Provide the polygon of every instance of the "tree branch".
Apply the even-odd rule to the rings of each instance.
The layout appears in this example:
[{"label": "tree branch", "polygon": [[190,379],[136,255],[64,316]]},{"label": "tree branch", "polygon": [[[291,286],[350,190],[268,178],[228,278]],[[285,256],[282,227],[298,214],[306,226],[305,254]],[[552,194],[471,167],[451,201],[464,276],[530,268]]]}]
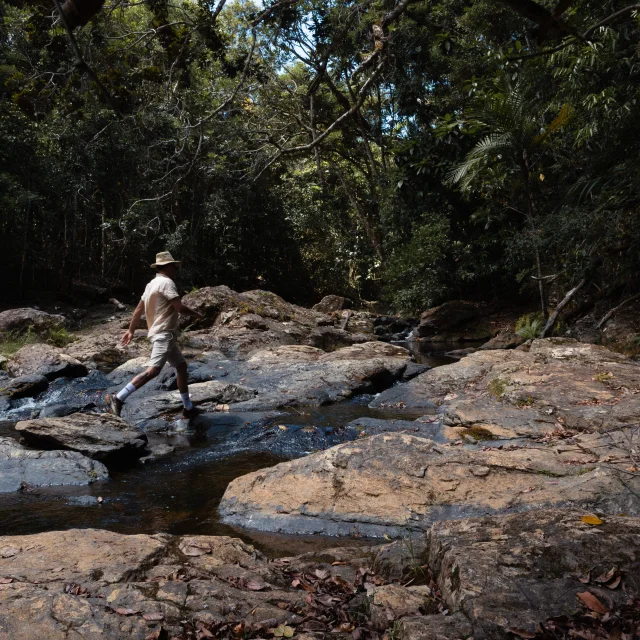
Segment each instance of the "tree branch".
[{"label": "tree branch", "polygon": [[75,55],[75,67],[79,70],[85,72],[97,85],[103,97],[107,103],[120,119],[123,117],[110,94],[104,85],[99,79],[94,71],[86,62],[83,57],[70,25],[61,7],[59,0],[54,0],[54,4],[64,26],[69,40]]},{"label": "tree branch", "polygon": [[583,278],[576,286],[567,293],[563,299],[557,306],[549,318],[541,334],[542,339],[547,336],[553,328],[561,311],[563,310],[576,294],[587,282],[586,278]]},{"label": "tree branch", "polygon": [[612,309],[596,324],[595,329],[600,330],[608,321],[608,320],[627,304],[639,298],[640,298],[640,292],[626,299],[621,303]]}]

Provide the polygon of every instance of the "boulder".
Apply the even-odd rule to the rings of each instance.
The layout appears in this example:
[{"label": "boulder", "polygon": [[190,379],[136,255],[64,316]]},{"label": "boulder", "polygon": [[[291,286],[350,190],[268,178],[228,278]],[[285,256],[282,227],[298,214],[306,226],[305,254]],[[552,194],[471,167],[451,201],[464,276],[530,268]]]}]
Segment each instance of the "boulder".
[{"label": "boulder", "polygon": [[515,350],[485,350],[476,352],[451,365],[433,369],[416,377],[405,385],[394,387],[382,393],[371,403],[371,407],[400,406],[419,409],[438,406],[448,425],[465,427],[480,426],[501,435],[542,437],[560,429],[575,429],[591,431],[604,431],[640,421],[640,385],[640,364],[624,356],[597,345],[585,344],[564,337],[534,341]]},{"label": "boulder", "polygon": [[133,341],[124,348],[119,343],[124,331],[122,320],[116,319],[92,327],[85,331],[77,334],[78,339],[63,349],[64,353],[87,365],[91,368],[98,368],[104,371],[109,371],[130,359],[142,357],[149,358],[151,347],[146,338],[146,330],[138,330]]},{"label": "boulder", "polygon": [[87,485],[99,480],[106,480],[108,476],[106,466],[79,453],[68,451],[36,451],[25,448],[12,438],[0,437],[0,493],[17,491],[27,486],[76,485]]},{"label": "boulder", "polygon": [[478,348],[482,350],[501,349],[513,349],[521,345],[525,342],[525,339],[519,335],[509,330],[505,330],[500,332]]},{"label": "boulder", "polygon": [[1,382],[0,396],[5,396],[12,399],[17,399],[27,397],[33,397],[46,390],[49,386],[49,382],[46,377],[42,375],[33,374],[18,377]]},{"label": "boulder", "polygon": [[[221,351],[231,357],[244,357],[256,350],[284,345],[303,344],[313,346],[327,351],[369,340],[359,329],[360,325],[356,323],[351,330],[346,330],[333,326],[341,321],[327,314],[288,303],[280,297],[270,292],[259,290],[238,293],[226,287],[207,287],[186,295],[183,302],[204,314],[206,319],[189,335],[189,345],[196,348]],[[368,318],[365,324],[369,326]]]},{"label": "boulder", "polygon": [[353,305],[349,299],[342,296],[332,295],[327,295],[317,304],[313,305],[312,310],[327,314],[349,308]]},{"label": "boulder", "polygon": [[26,331],[31,327],[34,332],[39,333],[51,328],[68,325],[67,319],[61,315],[51,314],[32,308],[18,308],[0,312],[0,334],[6,332],[13,332],[20,333]]},{"label": "boulder", "polygon": [[132,429],[124,420],[108,414],[77,413],[66,417],[37,419],[18,422],[15,428],[28,444],[44,448],[76,451],[97,460],[109,462],[126,462],[144,455],[147,444],[147,436]]},{"label": "boulder", "polygon": [[[581,519],[590,512],[563,510],[534,511],[523,514],[439,523],[434,526],[430,534],[429,565],[437,577],[437,583],[450,609],[464,614],[473,627],[473,637],[478,639],[495,638],[530,637],[538,631],[538,624],[552,617],[574,612],[584,605],[578,594],[594,595],[608,609],[640,595],[640,519],[609,515],[598,528],[585,523]],[[611,588],[614,580],[598,582],[611,569],[614,575],[624,575],[625,588]]]},{"label": "boulder", "polygon": [[630,452],[633,447],[626,439],[639,436],[630,428],[613,434],[579,436],[573,446],[559,447],[460,448],[405,433],[388,433],[369,437],[237,478],[230,483],[218,509],[224,522],[264,530],[291,533],[342,535],[360,534],[370,536],[394,535],[406,530],[427,530],[434,521],[485,514],[527,510],[541,506],[584,504],[612,513],[640,514],[640,476],[625,477],[625,468],[631,464]]},{"label": "boulder", "polygon": [[483,337],[483,333],[488,337],[486,328],[477,326],[483,314],[483,309],[479,304],[465,301],[450,301],[424,312],[416,329],[416,335],[421,338],[440,339],[445,335],[447,340],[453,339],[453,334],[462,340],[466,336],[470,339],[478,339]]},{"label": "boulder", "polygon": [[75,378],[84,376],[88,374],[88,368],[76,359],[64,353],[62,349],[45,344],[30,344],[24,346],[16,352],[7,365],[8,372],[14,376],[40,375],[52,380],[61,377]]},{"label": "boulder", "polygon": [[[254,351],[247,360],[230,360],[218,351],[208,351],[195,358],[189,365],[190,391],[193,401],[203,408],[213,410],[217,404],[229,404],[234,411],[265,411],[290,406],[319,405],[340,402],[362,393],[374,393],[385,389],[404,376],[409,364],[409,352],[400,347],[379,342],[370,342],[344,348],[330,353],[305,345],[284,345]],[[144,426],[144,422],[153,419],[171,420],[182,407],[178,392],[168,390],[174,388],[174,373],[166,367],[157,380],[138,391],[128,399],[123,411],[123,417],[129,422]],[[119,389],[124,381],[137,372],[140,362],[131,362],[109,375],[115,383],[111,390]]]}]

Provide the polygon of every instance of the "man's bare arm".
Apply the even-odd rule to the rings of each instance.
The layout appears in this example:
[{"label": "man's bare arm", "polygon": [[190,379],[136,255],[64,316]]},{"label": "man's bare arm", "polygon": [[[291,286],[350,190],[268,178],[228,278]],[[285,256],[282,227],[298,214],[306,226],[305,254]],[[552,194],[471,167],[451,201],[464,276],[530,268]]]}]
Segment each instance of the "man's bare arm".
[{"label": "man's bare arm", "polygon": [[201,319],[205,316],[199,312],[183,304],[181,298],[175,298],[169,302],[176,311],[184,315],[188,315],[197,319]]},{"label": "man's bare arm", "polygon": [[144,304],[141,299],[134,312],[128,329],[123,336],[120,342],[121,346],[125,346],[129,344],[133,338],[135,331],[139,324],[141,318],[144,312]]}]

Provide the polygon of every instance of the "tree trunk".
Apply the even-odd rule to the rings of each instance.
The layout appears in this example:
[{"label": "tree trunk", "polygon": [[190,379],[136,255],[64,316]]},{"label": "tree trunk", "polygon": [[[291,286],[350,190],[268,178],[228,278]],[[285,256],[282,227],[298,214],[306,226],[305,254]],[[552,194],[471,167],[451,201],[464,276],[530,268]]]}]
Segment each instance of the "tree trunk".
[{"label": "tree trunk", "polygon": [[541,334],[542,339],[547,336],[553,328],[561,311],[565,308],[575,295],[586,283],[586,278],[583,278],[576,287],[570,290],[556,308],[549,318]]}]

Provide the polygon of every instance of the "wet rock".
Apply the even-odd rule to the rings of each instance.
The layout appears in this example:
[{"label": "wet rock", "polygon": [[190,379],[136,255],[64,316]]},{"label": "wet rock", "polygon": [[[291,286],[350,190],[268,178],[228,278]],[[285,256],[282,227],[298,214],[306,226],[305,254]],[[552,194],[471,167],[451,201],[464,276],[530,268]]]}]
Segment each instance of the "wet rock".
[{"label": "wet rock", "polygon": [[506,330],[499,333],[484,344],[478,348],[482,350],[501,349],[513,349],[519,346],[525,342],[525,339],[517,334],[509,330]]},{"label": "wet rock", "polygon": [[383,392],[371,403],[371,407],[400,406],[417,408],[439,406],[448,424],[464,427],[480,426],[501,436],[514,437],[523,436],[540,437],[565,428],[593,431],[603,431],[640,421],[640,394],[634,392],[638,387],[640,364],[600,346],[581,343],[571,339],[551,338],[534,342],[514,350],[484,350],[469,355],[457,363],[431,370],[406,383]]},{"label": "wet rock", "polygon": [[[137,424],[153,418],[163,417],[169,420],[176,418],[178,413],[182,411],[183,404],[178,391],[141,391],[132,394],[125,404],[122,413],[122,417],[131,424]],[[224,405],[247,402],[256,396],[256,391],[243,385],[212,380],[205,382],[190,384],[189,390],[193,404],[215,412],[217,405]]]},{"label": "wet rock", "polygon": [[42,375],[32,374],[11,379],[1,383],[0,396],[5,396],[8,398],[17,399],[27,397],[33,397],[46,390],[49,385],[49,381]]},{"label": "wet rock", "polygon": [[[374,393],[388,387],[403,376],[409,362],[409,353],[403,348],[379,342],[370,342],[345,348],[329,353],[307,345],[284,345],[256,351],[246,360],[230,360],[218,351],[206,352],[195,358],[189,365],[190,391],[194,403],[208,410],[214,410],[217,404],[228,404],[233,411],[258,411],[278,409],[289,406],[318,405],[340,402],[360,393]],[[165,417],[169,420],[182,406],[178,392],[166,390],[175,388],[175,374],[166,367],[157,379],[129,397],[123,411],[123,417],[129,422],[144,426],[147,421]],[[113,372],[109,377],[118,383],[111,386],[110,391],[115,391],[138,370],[139,362],[132,362]]]},{"label": "wet rock", "polygon": [[457,359],[461,359],[471,354],[478,350],[477,348],[473,347],[469,347],[467,348],[456,349],[446,352],[445,355]]},{"label": "wet rock", "polygon": [[86,366],[74,358],[64,353],[62,349],[44,344],[29,344],[18,350],[10,360],[7,366],[8,371],[12,376],[41,375],[50,380],[62,377],[73,378],[88,375],[88,370]]},{"label": "wet rock", "polygon": [[26,486],[75,485],[85,485],[100,480],[106,480],[108,476],[107,468],[100,463],[76,452],[66,451],[36,451],[25,448],[12,438],[0,437],[0,493],[17,491]]},{"label": "wet rock", "polygon": [[149,453],[139,459],[139,464],[149,464],[171,456],[175,451],[175,447],[168,444],[154,444],[148,448]]},{"label": "wet rock", "polygon": [[[454,611],[462,611],[473,627],[475,639],[512,637],[511,629],[534,634],[538,624],[551,617],[576,610],[580,604],[575,594],[588,591],[605,602],[620,602],[640,593],[640,519],[610,516],[597,529],[581,521],[584,511],[563,510],[538,511],[497,518],[490,517],[436,524],[431,531],[429,561],[445,600]],[[614,567],[623,570],[626,582],[626,593],[620,589],[609,589],[593,580]],[[584,584],[585,576],[590,576],[591,582]]]},{"label": "wet rock", "polygon": [[342,296],[332,295],[327,295],[317,304],[313,305],[312,310],[322,313],[328,314],[336,311],[340,311],[351,307],[352,303],[349,299]]},{"label": "wet rock", "polygon": [[315,534],[348,535],[357,532],[364,535],[379,536],[408,530],[426,530],[432,522],[481,514],[528,510],[543,505],[586,504],[614,513],[640,514],[640,477],[621,478],[623,466],[630,464],[628,438],[637,437],[631,429],[612,434],[580,436],[579,445],[564,448],[514,447],[508,449],[484,448],[461,448],[402,433],[376,435],[240,477],[230,483],[218,509],[226,522],[263,530]]},{"label": "wet rock", "polygon": [[28,444],[44,448],[76,451],[97,460],[111,462],[126,462],[144,455],[148,437],[132,429],[124,420],[108,414],[89,414],[77,413],[66,417],[29,420],[18,422],[15,428]]},{"label": "wet rock", "polygon": [[67,319],[61,315],[51,314],[32,308],[18,308],[0,312],[0,333],[7,332],[22,332],[26,331],[31,327],[34,332],[39,333],[52,328],[69,325]]}]

